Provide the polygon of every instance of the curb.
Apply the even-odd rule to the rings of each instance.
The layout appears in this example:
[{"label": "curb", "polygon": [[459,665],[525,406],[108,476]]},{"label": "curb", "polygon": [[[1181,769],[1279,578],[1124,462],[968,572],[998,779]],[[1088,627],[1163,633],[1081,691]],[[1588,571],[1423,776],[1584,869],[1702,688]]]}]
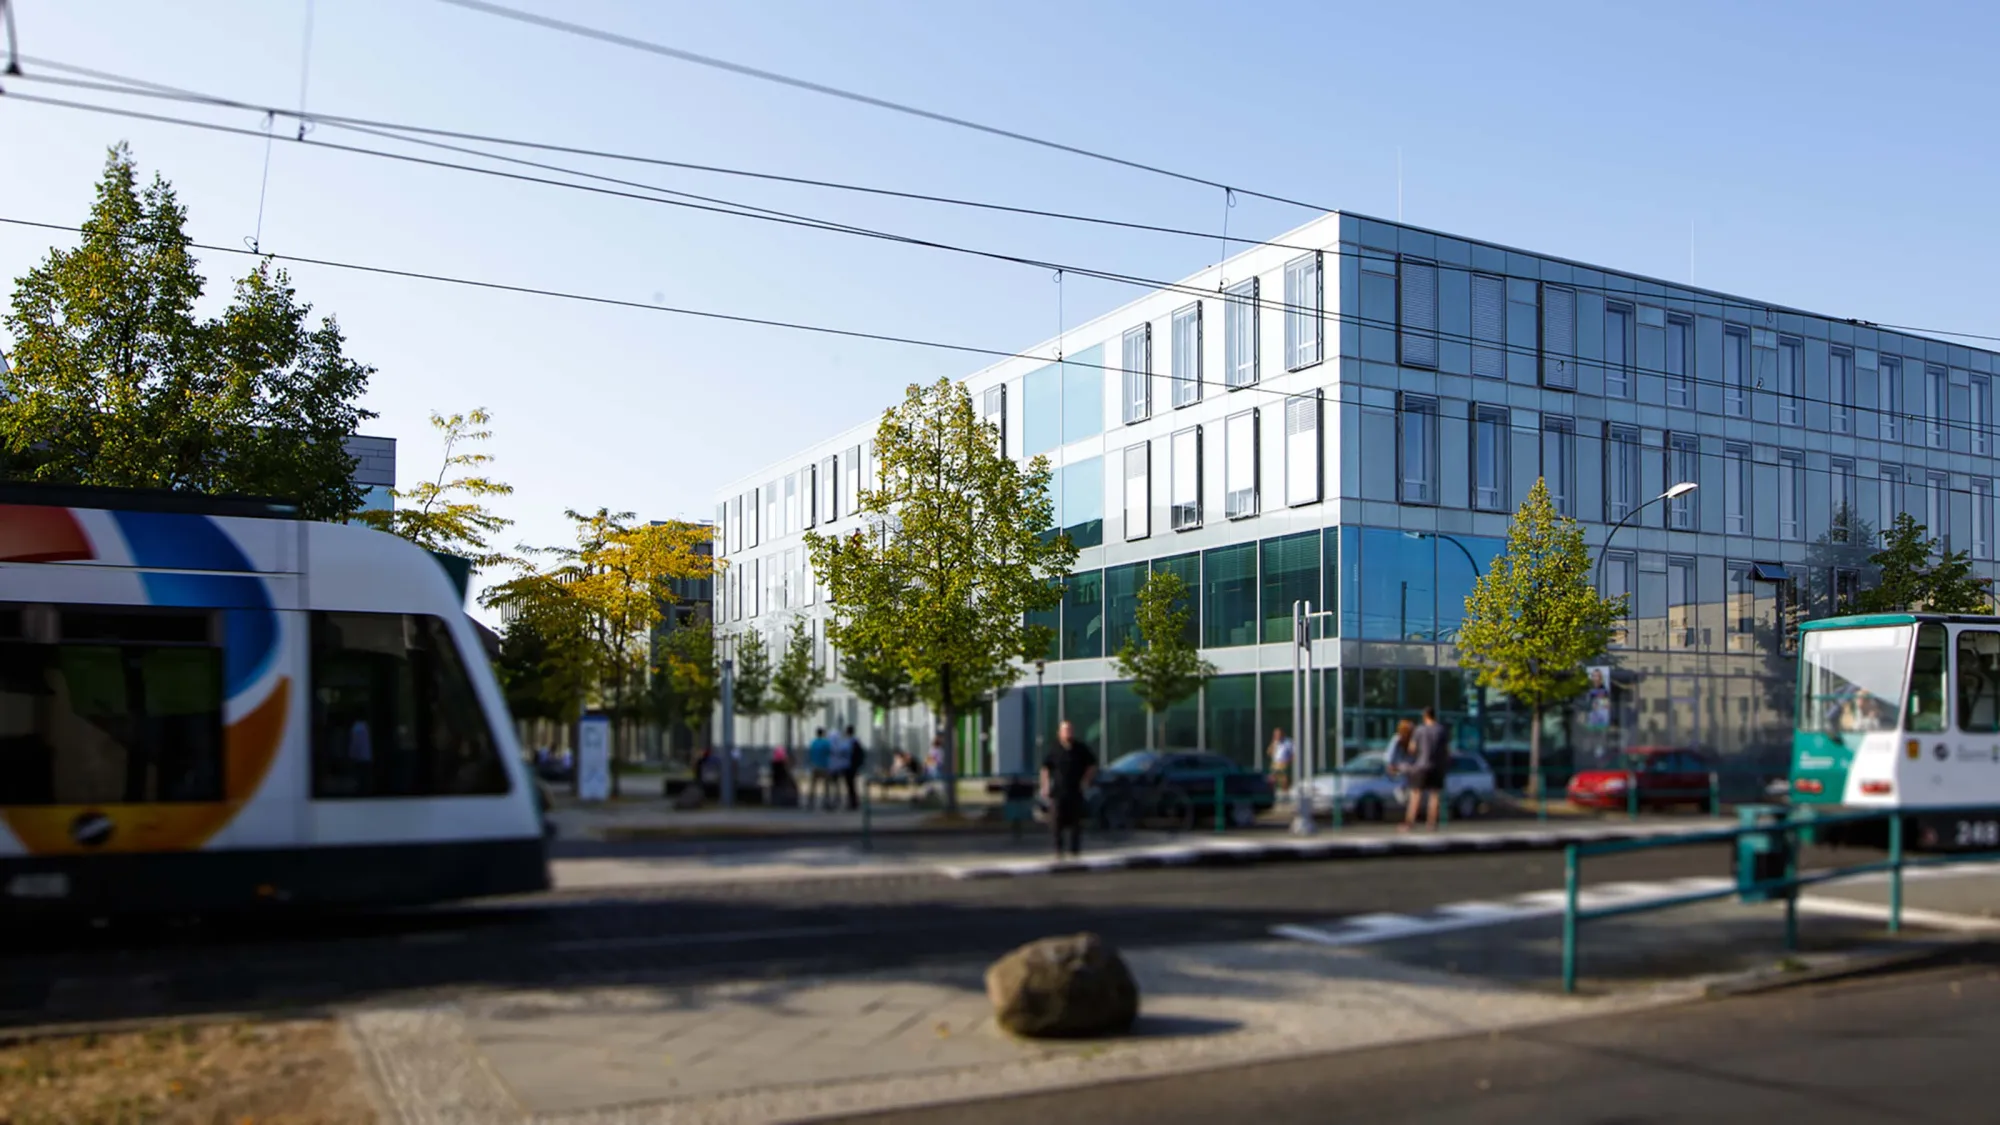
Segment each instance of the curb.
[{"label": "curb", "polygon": [[1705,826],[1674,826],[1657,828],[1553,829],[1524,832],[1421,836],[1372,837],[1363,839],[1324,838],[1271,842],[1239,838],[1194,845],[1164,845],[1095,857],[1067,860],[1014,860],[980,864],[939,866],[941,873],[958,880],[1008,878],[1183,866],[1230,866],[1274,862],[1320,862],[1405,856],[1553,850],[1570,844],[1656,838],[1705,831]]},{"label": "curb", "polygon": [[1990,937],[1925,939],[1902,946],[1878,946],[1855,951],[1830,964],[1793,971],[1780,967],[1751,970],[1735,978],[1709,983],[1702,994],[1709,1000],[1773,993],[1810,985],[1862,979],[1941,966],[1985,954],[2000,952],[2000,942]]}]

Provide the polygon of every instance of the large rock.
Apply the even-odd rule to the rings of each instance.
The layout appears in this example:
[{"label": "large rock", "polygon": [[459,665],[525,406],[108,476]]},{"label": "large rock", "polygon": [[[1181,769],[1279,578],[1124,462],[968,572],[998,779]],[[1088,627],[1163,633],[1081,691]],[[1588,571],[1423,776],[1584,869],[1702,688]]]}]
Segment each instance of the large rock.
[{"label": "large rock", "polygon": [[985,981],[998,1025],[1021,1036],[1056,1038],[1116,1034],[1129,1030],[1139,1014],[1139,995],[1135,980],[1117,952],[1093,932],[1033,941],[1003,956],[987,969]]}]

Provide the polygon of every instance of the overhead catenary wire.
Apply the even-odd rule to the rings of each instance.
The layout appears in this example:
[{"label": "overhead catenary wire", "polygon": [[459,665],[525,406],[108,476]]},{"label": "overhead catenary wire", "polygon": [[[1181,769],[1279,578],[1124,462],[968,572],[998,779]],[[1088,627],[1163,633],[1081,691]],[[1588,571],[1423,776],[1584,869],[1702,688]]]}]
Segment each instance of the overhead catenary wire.
[{"label": "overhead catenary wire", "polygon": [[[927,109],[649,41],[477,0],[442,0],[450,5],[552,30],[878,108],[1202,186],[1228,190],[1228,186],[1216,180]],[[1243,194],[1294,207],[1326,212],[1332,208],[1275,194],[1238,189]]]},{"label": "overhead catenary wire", "polygon": [[[502,171],[328,141],[306,140],[297,142],[333,150],[594,193],[883,240],[1047,269],[1059,275],[1071,273],[1158,291],[1211,299],[1216,294],[1189,282],[1174,282],[944,243],[703,196],[627,181],[614,181],[646,191],[704,201],[692,202]],[[1398,322],[1294,304],[1259,294],[1224,293],[1224,301],[1284,313],[1303,313],[1337,323],[1352,323],[1394,332],[1404,329]],[[14,93],[7,98],[246,136],[267,137],[271,134],[216,123]],[[1426,333],[1440,340],[1520,354],[1518,346],[1432,328]],[[1676,378],[1691,387],[1705,385],[1750,392],[1766,390],[1759,385],[1731,386],[1716,378],[1691,375]],[[496,155],[497,159],[598,179],[607,177]],[[1856,413],[1885,413],[1881,405],[1851,402],[1844,405]],[[1895,412],[1913,424],[1929,421],[1904,409]],[[1941,424],[1952,431],[1974,425],[1948,420]],[[1319,251],[1336,257],[1352,252],[1336,249]],[[1611,291],[1629,301],[1636,295],[1625,291]],[[443,144],[452,151],[488,155]],[[414,141],[438,148],[440,142]],[[1381,254],[1362,255],[1389,260]]]},{"label": "overhead catenary wire", "polygon": [[[1228,235],[1226,221],[1221,233],[955,197],[772,173],[349,116],[313,113],[305,119],[405,143],[424,144],[420,137],[438,137],[858,193],[1196,239],[1219,240],[1226,246],[1268,247],[1333,256],[1387,260],[1398,256],[1392,252],[1361,248],[1329,247]],[[279,116],[300,116],[282,107],[220,97],[51,60],[30,58],[30,63],[106,79],[98,83],[44,75],[26,75],[29,80],[121,95],[157,98]],[[788,218],[804,218],[785,212],[546,163],[523,160],[477,149],[435,144],[428,146],[464,154]],[[1862,327],[1973,340],[2000,341],[2000,335],[1837,317],[1826,318]],[[1699,308],[1804,311],[1691,290],[1678,297]],[[1634,299],[1631,289],[1569,280],[1562,287],[1624,299]],[[807,218],[813,225],[902,240],[908,237]],[[1479,267],[1434,261],[1426,262],[1441,273],[1490,274]],[[132,111],[45,99],[52,104],[132,115]],[[148,119],[200,127],[214,126],[182,118],[152,117]],[[1140,278],[1133,282],[1153,287],[1172,284]],[[352,150],[381,155],[373,150]]]},{"label": "overhead catenary wire", "polygon": [[[184,240],[186,248],[492,291],[806,333],[1047,364],[1059,363],[1123,375],[1121,365],[1085,361],[916,337],[668,305],[426,271],[352,262],[309,255],[287,254]],[[1209,379],[1184,378],[1154,372],[1148,376],[1204,389],[1215,387],[1227,392],[1250,392],[1287,399],[1315,393],[1249,384],[1233,385]],[[1753,456],[1742,458],[1744,463],[1825,476],[1836,476],[1834,468],[1809,467],[1779,458],[1761,460]],[[0,216],[0,224],[67,233],[85,233],[80,226]],[[1928,487],[1925,481],[1906,478],[1897,486],[1910,491]],[[1945,489],[1950,493],[1979,495],[1975,490]],[[1857,473],[1846,474],[1858,485],[1865,480]],[[1653,454],[1672,451],[1648,446]],[[1171,417],[1175,407],[1155,416]]]}]

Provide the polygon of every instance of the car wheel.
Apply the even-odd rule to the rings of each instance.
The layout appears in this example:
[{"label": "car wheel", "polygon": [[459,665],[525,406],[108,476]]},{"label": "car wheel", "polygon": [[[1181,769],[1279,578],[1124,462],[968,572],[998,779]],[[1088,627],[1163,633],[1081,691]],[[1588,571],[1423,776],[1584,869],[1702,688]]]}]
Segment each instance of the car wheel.
[{"label": "car wheel", "polygon": [[1365,821],[1380,821],[1383,817],[1384,807],[1379,797],[1371,794],[1363,796],[1357,800],[1355,807],[1355,814],[1358,819]]},{"label": "car wheel", "polygon": [[1157,814],[1170,830],[1181,832],[1191,831],[1195,823],[1195,809],[1193,803],[1186,795],[1170,789],[1160,799],[1157,806]]},{"label": "car wheel", "polygon": [[1468,791],[1462,793],[1452,801],[1452,818],[1459,820],[1469,820],[1477,816],[1480,810],[1480,803],[1478,797],[1473,793]]},{"label": "car wheel", "polygon": [[1228,808],[1228,821],[1231,826],[1237,828],[1247,828],[1255,824],[1257,814],[1254,804],[1249,801],[1235,801]]}]

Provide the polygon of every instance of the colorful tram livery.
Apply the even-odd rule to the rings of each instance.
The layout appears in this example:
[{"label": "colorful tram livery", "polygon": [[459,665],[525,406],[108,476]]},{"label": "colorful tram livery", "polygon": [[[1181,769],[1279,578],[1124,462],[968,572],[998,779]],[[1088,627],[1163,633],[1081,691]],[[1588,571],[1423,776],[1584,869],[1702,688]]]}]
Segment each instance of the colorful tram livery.
[{"label": "colorful tram livery", "polygon": [[[1914,847],[1943,850],[2000,850],[2000,617],[1882,613],[1826,619],[1802,625],[1798,717],[1795,725],[1790,796],[1793,805],[1907,810],[1905,839]],[[1882,844],[1887,834],[1885,823],[1859,825],[1843,837],[1858,843]]]},{"label": "colorful tram livery", "polygon": [[539,890],[548,885],[546,850],[536,803],[498,686],[455,586],[433,556],[400,539],[364,528],[299,520],[273,505],[91,490],[8,489],[0,495],[0,909],[211,910],[272,904],[394,904]]}]

